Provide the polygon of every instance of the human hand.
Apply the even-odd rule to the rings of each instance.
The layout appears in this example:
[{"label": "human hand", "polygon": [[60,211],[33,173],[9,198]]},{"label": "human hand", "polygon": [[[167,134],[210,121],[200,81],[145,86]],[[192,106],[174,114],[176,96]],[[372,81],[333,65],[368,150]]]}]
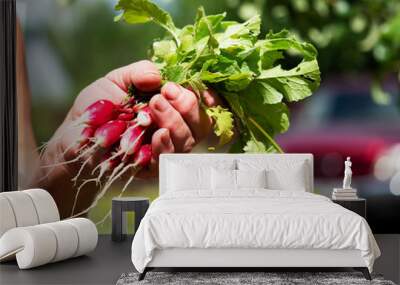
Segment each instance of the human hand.
[{"label": "human hand", "polygon": [[[161,153],[184,152],[190,152],[194,146],[209,134],[212,127],[212,121],[199,106],[199,100],[193,92],[174,83],[168,82],[160,90],[161,82],[161,75],[156,66],[151,61],[141,61],[119,68],[109,73],[104,77],[99,79],[81,91],[65,119],[50,141],[43,157],[42,165],[59,165],[49,170],[48,180],[56,180],[52,176],[71,179],[81,166],[81,160],[74,163],[65,163],[75,159],[78,155],[79,146],[78,141],[84,126],[70,127],[84,113],[86,108],[98,100],[106,99],[111,101],[115,104],[120,104],[126,99],[129,86],[133,85],[139,90],[146,92],[155,92],[159,90],[160,94],[153,96],[149,103],[152,117],[159,129],[152,135],[151,142],[153,155],[149,167],[136,175],[142,178],[154,177],[157,173],[158,167],[158,158]],[[83,178],[89,174],[92,168],[98,164],[107,150],[99,149],[90,154],[90,160],[82,174]],[[217,97],[212,91],[207,91],[202,94],[202,100],[208,107],[220,103]]]}]

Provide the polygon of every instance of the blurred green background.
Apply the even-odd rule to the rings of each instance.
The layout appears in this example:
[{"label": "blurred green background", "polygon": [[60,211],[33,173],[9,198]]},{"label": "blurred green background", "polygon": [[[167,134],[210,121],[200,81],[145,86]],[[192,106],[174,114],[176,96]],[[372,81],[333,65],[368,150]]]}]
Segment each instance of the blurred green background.
[{"label": "blurred green background", "polygon": [[[147,50],[154,39],[162,36],[164,31],[153,25],[131,26],[121,22],[113,23],[115,0],[77,0],[73,1],[35,0],[17,0],[18,15],[23,25],[27,49],[27,59],[30,83],[32,92],[32,122],[35,135],[39,143],[47,141],[63,120],[74,99],[84,87],[114,68],[148,57]],[[400,58],[400,0],[293,0],[279,1],[257,0],[252,1],[234,0],[156,0],[155,2],[171,13],[178,27],[193,22],[197,7],[203,4],[208,14],[227,11],[227,19],[243,21],[258,13],[262,15],[263,34],[270,30],[278,31],[284,28],[289,29],[301,39],[312,42],[318,49],[323,84],[325,78],[339,74],[367,74],[370,78],[371,96],[376,104],[397,104],[381,86],[380,82],[389,77],[399,80]],[[126,195],[147,196],[153,199],[157,196],[157,180],[149,183],[136,183],[128,190]],[[95,221],[100,219],[109,209],[111,197],[116,195],[120,187],[114,187],[90,214]],[[110,232],[110,223],[108,219],[103,227],[99,228],[100,232]]]}]

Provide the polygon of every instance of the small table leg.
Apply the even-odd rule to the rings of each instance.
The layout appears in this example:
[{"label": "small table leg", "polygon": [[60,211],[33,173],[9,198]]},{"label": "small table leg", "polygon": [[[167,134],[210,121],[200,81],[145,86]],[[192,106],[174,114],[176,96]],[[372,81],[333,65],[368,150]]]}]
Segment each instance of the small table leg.
[{"label": "small table leg", "polygon": [[135,212],[135,232],[136,232],[138,228],[140,223],[144,216],[147,210],[149,205],[147,203],[146,205],[142,204],[137,206],[136,205]]},{"label": "small table leg", "polygon": [[123,216],[122,205],[119,203],[113,203],[112,208],[112,241],[122,241],[123,239]]},{"label": "small table leg", "polygon": [[149,206],[149,199],[141,197],[118,197],[112,199],[112,241],[123,241],[126,237],[126,212],[135,211],[135,233]]}]

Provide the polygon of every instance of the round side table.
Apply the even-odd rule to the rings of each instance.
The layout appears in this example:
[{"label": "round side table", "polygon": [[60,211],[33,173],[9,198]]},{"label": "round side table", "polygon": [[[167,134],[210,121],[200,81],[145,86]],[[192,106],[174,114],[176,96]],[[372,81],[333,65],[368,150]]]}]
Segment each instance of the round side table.
[{"label": "round side table", "polygon": [[144,197],[117,197],[112,199],[112,241],[123,241],[126,237],[126,212],[132,211],[135,212],[135,233],[137,229],[149,206],[149,199]]}]

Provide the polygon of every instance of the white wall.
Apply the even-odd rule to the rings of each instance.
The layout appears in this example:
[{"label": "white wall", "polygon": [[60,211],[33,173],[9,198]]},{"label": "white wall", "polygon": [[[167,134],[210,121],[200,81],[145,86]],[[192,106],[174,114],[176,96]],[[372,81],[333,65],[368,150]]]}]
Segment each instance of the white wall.
[{"label": "white wall", "polygon": [[381,251],[381,256],[376,261],[374,267],[374,273],[384,274],[385,279],[391,280],[397,284],[400,284],[400,234],[376,234],[375,237]]}]

